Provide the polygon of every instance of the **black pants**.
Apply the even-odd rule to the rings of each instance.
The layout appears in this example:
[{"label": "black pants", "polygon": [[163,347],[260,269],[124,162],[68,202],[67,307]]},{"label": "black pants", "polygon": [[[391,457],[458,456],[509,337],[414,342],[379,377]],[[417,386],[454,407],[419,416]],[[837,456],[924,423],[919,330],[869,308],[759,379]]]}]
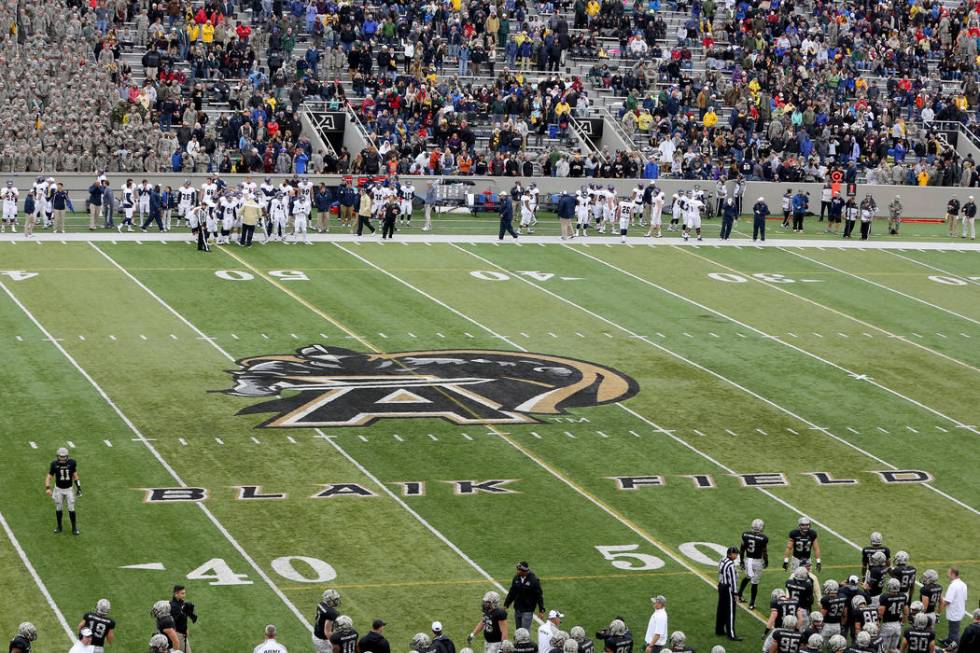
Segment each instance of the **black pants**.
[{"label": "black pants", "polygon": [[159,214],[154,215],[150,214],[146,219],[141,226],[141,229],[145,230],[150,225],[155,222],[159,230],[163,232],[163,226],[161,218]]},{"label": "black pants", "polygon": [[240,238],[240,242],[242,245],[249,246],[251,245],[255,229],[255,225],[242,224],[242,228]]},{"label": "black pants", "polygon": [[784,209],[783,213],[784,217],[783,216],[783,221],[782,223],[783,227],[789,226],[791,212]]},{"label": "black pants", "polygon": [[512,218],[503,218],[503,216],[500,220],[499,234],[498,239],[503,240],[505,233],[509,233],[512,237],[517,238],[517,234],[514,230],[512,224]]},{"label": "black pants", "polygon": [[197,244],[198,242],[197,250],[202,251],[209,252],[210,248],[208,244],[208,239],[207,230],[202,226],[197,229]]},{"label": "black pants", "polygon": [[793,213],[793,229],[802,231],[803,227],[803,223],[805,214],[803,213]]},{"label": "black pants", "polygon": [[375,232],[375,228],[370,221],[370,217],[358,215],[357,235],[361,236],[365,227],[366,227],[373,233]]},{"label": "black pants", "polygon": [[753,222],[753,240],[761,238],[761,240],[765,241],[765,237],[766,217],[754,217]]},{"label": "black pants", "polygon": [[733,217],[723,217],[722,221],[720,238],[727,240],[730,236],[733,227],[734,219]]},{"label": "black pants", "polygon": [[843,237],[850,237],[852,232],[854,228],[855,222],[854,220],[845,220],[845,226],[844,228]]},{"label": "black pants", "polygon": [[829,212],[830,202],[828,201],[821,201],[821,209],[819,221],[823,221],[825,211]]},{"label": "black pants", "polygon": [[382,225],[382,239],[392,238],[395,228],[395,218],[384,218]]},{"label": "black pants", "polygon": [[718,584],[718,601],[715,631],[716,635],[732,638],[736,637],[735,630],[735,608],[736,610],[735,588],[725,584]]},{"label": "black pants", "polygon": [[871,226],[871,220],[867,221],[862,221],[860,229],[861,235],[861,240],[866,240],[869,238]]}]

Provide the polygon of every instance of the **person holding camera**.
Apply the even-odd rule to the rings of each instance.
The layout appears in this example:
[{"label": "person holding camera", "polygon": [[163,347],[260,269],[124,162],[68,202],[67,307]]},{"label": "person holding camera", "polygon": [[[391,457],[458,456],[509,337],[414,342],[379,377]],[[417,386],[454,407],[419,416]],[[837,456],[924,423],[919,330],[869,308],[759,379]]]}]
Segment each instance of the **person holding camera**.
[{"label": "person holding camera", "polygon": [[195,606],[191,603],[186,601],[186,588],[182,585],[175,585],[173,589],[172,598],[170,604],[171,614],[174,624],[174,629],[177,633],[180,649],[184,653],[191,653],[191,649],[188,636],[188,619],[195,624],[198,618],[195,612]]}]

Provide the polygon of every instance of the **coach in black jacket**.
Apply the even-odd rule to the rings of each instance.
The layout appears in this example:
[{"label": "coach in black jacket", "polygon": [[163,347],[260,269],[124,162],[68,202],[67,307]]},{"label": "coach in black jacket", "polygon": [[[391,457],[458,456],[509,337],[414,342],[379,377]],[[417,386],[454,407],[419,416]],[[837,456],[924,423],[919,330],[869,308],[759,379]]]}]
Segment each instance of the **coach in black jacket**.
[{"label": "coach in black jacket", "polygon": [[504,602],[504,608],[508,608],[513,602],[517,630],[523,628],[530,629],[536,606],[543,620],[544,612],[543,593],[539,578],[530,570],[527,561],[523,561],[517,564],[517,572],[513,579],[509,590]]}]

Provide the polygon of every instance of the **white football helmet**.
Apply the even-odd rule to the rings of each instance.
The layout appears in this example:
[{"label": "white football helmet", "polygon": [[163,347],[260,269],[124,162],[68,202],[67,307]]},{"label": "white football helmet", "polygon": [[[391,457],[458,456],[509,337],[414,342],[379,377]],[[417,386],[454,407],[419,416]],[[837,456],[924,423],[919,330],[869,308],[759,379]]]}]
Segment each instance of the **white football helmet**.
[{"label": "white football helmet", "polygon": [[896,566],[904,566],[908,564],[910,556],[906,551],[898,551],[894,557],[894,561]]},{"label": "white football helmet", "polygon": [[752,521],[751,526],[753,532],[760,533],[764,530],[764,521],[761,519],[756,519]]},{"label": "white football helmet", "polygon": [[341,634],[353,631],[354,627],[352,619],[346,615],[341,615],[334,621],[333,630]]},{"label": "white football helmet", "polygon": [[23,622],[18,627],[18,635],[23,638],[31,642],[37,640],[38,634],[35,626],[29,622]]},{"label": "white football helmet", "polygon": [[341,603],[341,595],[336,589],[327,589],[322,593],[321,600],[327,607],[338,607]]}]

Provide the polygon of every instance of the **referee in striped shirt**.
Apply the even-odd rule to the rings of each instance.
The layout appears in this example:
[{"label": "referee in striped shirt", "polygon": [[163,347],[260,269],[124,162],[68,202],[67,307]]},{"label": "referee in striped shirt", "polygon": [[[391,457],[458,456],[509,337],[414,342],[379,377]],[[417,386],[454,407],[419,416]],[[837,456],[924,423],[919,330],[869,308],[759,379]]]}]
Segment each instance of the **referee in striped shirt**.
[{"label": "referee in striped shirt", "polygon": [[724,636],[733,641],[740,641],[743,639],[736,636],[735,625],[735,617],[737,586],[738,577],[736,563],[739,553],[738,547],[729,547],[725,557],[720,560],[718,571],[718,602],[715,627],[716,635]]}]

